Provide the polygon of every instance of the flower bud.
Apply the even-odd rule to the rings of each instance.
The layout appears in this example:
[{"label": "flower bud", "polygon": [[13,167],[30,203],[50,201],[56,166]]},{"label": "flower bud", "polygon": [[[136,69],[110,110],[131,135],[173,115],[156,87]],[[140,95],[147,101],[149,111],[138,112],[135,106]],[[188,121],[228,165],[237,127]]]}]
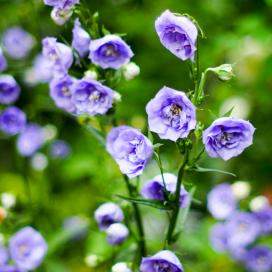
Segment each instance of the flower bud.
[{"label": "flower bud", "polygon": [[113,266],[112,267],[112,272],[132,272],[132,271],[127,264],[128,263],[121,262],[119,263],[118,263]]},{"label": "flower bud", "polygon": [[56,7],[52,9],[51,16],[51,17],[54,22],[58,25],[63,25],[69,20],[73,13],[71,9],[60,9]]},{"label": "flower bud", "polygon": [[114,95],[113,99],[115,103],[121,102],[122,101],[122,97],[120,93],[115,91],[114,90]]},{"label": "flower bud", "polygon": [[85,257],[85,262],[87,266],[93,268],[99,265],[101,261],[101,257],[98,256],[94,254],[92,254]]},{"label": "flower bud", "polygon": [[269,206],[269,200],[264,196],[258,196],[254,198],[250,201],[249,207],[250,206],[251,211],[256,212],[262,210],[267,207]]},{"label": "flower bud", "polygon": [[243,199],[249,196],[249,195],[251,188],[249,183],[245,181],[238,181],[231,185],[231,187],[232,191],[236,199],[239,200]]},{"label": "flower bud", "polygon": [[224,81],[228,81],[232,79],[235,75],[233,72],[233,65],[231,64],[223,64],[219,66],[214,68],[209,68],[208,70],[213,72],[217,75],[220,80]]},{"label": "flower bud", "polygon": [[16,198],[13,194],[9,193],[2,193],[1,197],[1,201],[4,208],[9,209],[15,206],[16,202]]},{"label": "flower bud", "polygon": [[48,165],[48,160],[46,156],[44,154],[40,153],[36,153],[31,159],[31,166],[34,170],[39,171],[43,171]]},{"label": "flower bud", "polygon": [[118,245],[124,242],[127,238],[129,234],[129,230],[128,229],[124,224],[118,223],[114,223],[108,227],[106,231],[107,237],[109,244],[114,245]]},{"label": "flower bud", "polygon": [[94,80],[97,80],[98,76],[97,72],[94,70],[87,70],[84,74],[85,77],[88,77]]},{"label": "flower bud", "polygon": [[131,62],[124,66],[124,68],[123,73],[126,80],[131,80],[140,74],[140,67],[136,64],[133,62]]}]

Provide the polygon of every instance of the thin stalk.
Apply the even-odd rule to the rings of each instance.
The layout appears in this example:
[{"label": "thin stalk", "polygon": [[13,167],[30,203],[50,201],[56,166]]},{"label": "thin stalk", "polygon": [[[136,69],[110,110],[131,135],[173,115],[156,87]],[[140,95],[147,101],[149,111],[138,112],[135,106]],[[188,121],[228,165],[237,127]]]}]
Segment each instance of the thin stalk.
[{"label": "thin stalk", "polygon": [[[133,208],[134,210],[134,214],[138,231],[138,236],[139,234],[138,241],[138,245],[141,256],[146,256],[147,251],[146,250],[145,240],[145,236],[142,218],[140,210],[137,204],[136,203],[132,203]],[[127,176],[125,175],[124,174],[124,179],[127,186],[127,188],[128,192],[131,197],[135,196],[135,192],[134,188],[131,184]]]},{"label": "thin stalk", "polygon": [[166,244],[170,245],[171,244],[173,240],[173,236],[177,221],[179,213],[180,207],[180,196],[182,181],[185,169],[185,167],[188,161],[189,155],[188,149],[187,151],[186,149],[183,162],[179,169],[178,174],[176,189],[175,198],[174,208],[172,214],[170,221],[166,238]]}]

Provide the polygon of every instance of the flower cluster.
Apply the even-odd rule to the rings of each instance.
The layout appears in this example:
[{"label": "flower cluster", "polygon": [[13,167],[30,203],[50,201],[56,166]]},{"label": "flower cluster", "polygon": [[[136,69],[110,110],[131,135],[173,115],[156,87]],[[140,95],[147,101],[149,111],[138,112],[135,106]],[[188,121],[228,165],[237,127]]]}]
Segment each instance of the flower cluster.
[{"label": "flower cluster", "polygon": [[44,258],[47,252],[47,244],[42,235],[37,231],[31,227],[24,227],[14,234],[9,240],[8,249],[2,245],[0,248],[0,271],[17,271],[15,272],[31,271],[39,267],[43,261]]},{"label": "flower cluster", "polygon": [[110,202],[102,204],[100,207],[99,206],[96,210],[94,216],[97,223],[101,231],[105,231],[107,235],[107,239],[110,245],[117,245],[121,244],[128,238],[129,232],[128,228],[123,224],[121,223],[124,219],[124,215],[122,210],[119,206],[114,203]]},{"label": "flower cluster", "polygon": [[219,252],[228,252],[233,259],[245,265],[248,270],[254,272],[269,272],[272,268],[272,263],[271,259],[272,253],[272,248],[264,245],[259,245],[255,243],[258,238],[272,233],[272,208],[266,205],[257,211],[250,212],[239,210],[239,200],[235,191],[237,192],[237,186],[232,186],[226,183],[218,185],[212,189],[208,196],[208,209],[214,217],[223,221],[214,225],[210,232],[210,240],[213,248]]}]

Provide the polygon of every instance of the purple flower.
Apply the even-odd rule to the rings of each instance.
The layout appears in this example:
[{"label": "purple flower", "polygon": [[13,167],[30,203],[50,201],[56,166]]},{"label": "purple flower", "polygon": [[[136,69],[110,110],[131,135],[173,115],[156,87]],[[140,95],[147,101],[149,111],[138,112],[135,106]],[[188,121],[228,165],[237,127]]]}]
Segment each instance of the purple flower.
[{"label": "purple flower", "polygon": [[7,67],[7,62],[2,50],[0,46],[0,72],[4,71]]},{"label": "purple flower", "polygon": [[1,272],[1,267],[5,265],[5,263],[6,265],[9,259],[9,255],[7,249],[2,245],[0,245],[0,270]]},{"label": "purple flower", "polygon": [[15,80],[12,76],[8,75],[0,75],[0,103],[3,104],[9,104],[15,102],[19,96],[20,92],[20,88]]},{"label": "purple flower", "polygon": [[25,113],[18,108],[13,106],[13,107],[6,108],[1,114],[0,117],[0,129],[4,132],[9,135],[14,135],[19,133],[25,128],[26,122],[26,117]]},{"label": "purple flower", "polygon": [[128,45],[118,36],[114,35],[107,35],[103,37],[103,38],[91,41],[89,49],[90,51],[89,57],[93,63],[98,65],[105,69],[109,68],[118,69],[123,65],[128,63],[133,56],[134,55],[132,51]]},{"label": "purple flower", "polygon": [[[142,196],[148,199],[163,201],[165,200],[164,183],[163,185],[162,175],[158,175],[144,185],[141,192]],[[167,193],[175,193],[176,190],[177,178],[176,176],[170,173],[165,173],[163,174]],[[183,208],[187,207],[189,198],[188,192],[185,189],[183,185],[182,184],[180,195],[180,207]]]},{"label": "purple flower", "polygon": [[198,32],[196,27],[189,18],[180,15],[176,15],[168,10],[164,11],[156,21],[155,24],[156,31],[158,35],[163,46],[167,49],[172,53],[183,61],[189,59],[194,60],[194,54],[197,49],[195,44],[197,39]]},{"label": "purple flower", "polygon": [[230,185],[226,183],[222,184],[220,184],[216,186],[212,189],[208,195],[207,199],[208,203],[208,209],[215,219],[226,219],[233,214],[233,213],[236,209],[237,203],[235,197],[233,193]]},{"label": "purple flower", "polygon": [[45,137],[43,129],[38,125],[36,124],[28,124],[24,130],[19,136],[17,139],[17,149],[19,153],[23,156],[31,156],[40,148],[41,148],[45,141]]},{"label": "purple flower", "polygon": [[161,139],[168,139],[176,142],[180,138],[185,138],[189,135],[190,131],[196,127],[196,111],[195,107],[192,103],[188,98],[185,93],[166,87],[163,87],[150,102],[146,105],[146,110],[148,118],[149,129],[154,132],[158,134]]},{"label": "purple flower", "polygon": [[140,267],[140,271],[143,272],[184,272],[183,266],[182,265],[179,260],[175,254],[168,250],[164,250],[159,252],[153,256],[149,257],[142,258],[142,261]]},{"label": "purple flower", "polygon": [[88,114],[94,116],[99,114],[103,114],[107,113],[110,108],[112,107],[114,95],[114,91],[108,87],[103,85],[99,82],[88,77],[85,77],[75,82],[72,89],[72,101],[75,105],[77,114]]},{"label": "purple flower", "polygon": [[33,65],[33,69],[35,77],[37,82],[45,83],[49,82],[52,78],[53,77],[51,61],[45,57],[41,54],[38,54],[34,60]]},{"label": "purple flower", "polygon": [[30,52],[34,45],[34,40],[32,36],[27,32],[20,27],[19,26],[15,26],[15,27],[10,28],[5,31],[2,37],[2,43],[5,50],[10,57],[16,59],[22,59],[26,57]]},{"label": "purple flower", "polygon": [[227,239],[228,237],[226,228],[225,224],[221,223],[217,223],[219,224],[215,224],[210,231],[210,235],[209,236],[210,242],[214,250],[218,252],[225,252],[228,248]]},{"label": "purple flower", "polygon": [[111,224],[106,230],[107,238],[108,242],[112,245],[118,245],[124,242],[127,238],[129,234],[129,230],[128,229],[124,224],[118,223],[113,223],[115,224]]},{"label": "purple flower", "polygon": [[252,272],[270,272],[272,269],[272,249],[264,246],[256,246],[248,251],[246,255],[245,254],[244,262],[248,270]]},{"label": "purple flower", "polygon": [[207,154],[212,157],[220,157],[225,160],[235,157],[241,154],[246,147],[250,146],[253,142],[253,136],[255,129],[250,122],[240,119],[232,117],[225,117],[215,120],[212,125],[203,132],[203,142],[205,146]]},{"label": "purple flower", "polygon": [[94,215],[95,217],[95,219],[101,230],[106,230],[111,224],[120,222],[124,219],[124,215],[123,212],[119,206],[114,203],[110,202],[102,204],[100,207],[99,206],[96,210]]},{"label": "purple flower", "polygon": [[31,227],[25,227],[20,230],[13,235],[10,240],[9,244],[9,248],[10,254],[12,258],[15,262],[17,267],[22,270],[31,270],[35,269],[40,265],[44,258],[46,254],[47,250],[47,246],[46,242],[40,233]]},{"label": "purple flower", "polygon": [[261,234],[268,234],[272,233],[272,209],[271,207],[260,210],[254,214],[256,215],[261,227]]},{"label": "purple flower", "polygon": [[80,2],[80,0],[44,0],[45,5],[61,8],[61,9],[68,8],[72,8],[72,7]]},{"label": "purple flower", "polygon": [[70,146],[66,141],[62,140],[55,140],[50,146],[50,154],[53,158],[58,159],[63,159],[67,157],[71,152],[71,150]]},{"label": "purple flower", "polygon": [[73,62],[73,54],[71,48],[64,44],[59,42],[57,42],[57,39],[53,37],[48,37],[43,39],[42,43],[43,47],[43,56],[48,59],[51,63],[51,67],[54,74],[58,75],[62,75],[67,73],[67,71],[71,66]]},{"label": "purple flower", "polygon": [[0,267],[0,272],[24,272],[26,271],[18,270],[20,269],[14,266],[6,265]]},{"label": "purple flower", "polygon": [[73,31],[73,36],[72,45],[74,49],[78,52],[80,57],[83,57],[87,55],[89,51],[89,47],[91,40],[90,36],[81,26],[81,24],[78,18],[75,21]]},{"label": "purple flower", "polygon": [[228,244],[229,248],[242,247],[246,246],[254,242],[260,233],[260,225],[255,215],[250,213],[244,212],[237,212],[232,215],[232,216],[226,223],[226,228],[228,235]]},{"label": "purple flower", "polygon": [[72,87],[75,82],[75,80],[68,75],[64,75],[66,76],[59,78],[55,78],[51,81],[49,86],[50,88],[50,95],[53,100],[58,107],[63,109],[68,112],[75,112],[76,109],[74,104],[72,101]]},{"label": "purple flower", "polygon": [[106,148],[107,150],[115,160],[119,166],[122,173],[127,175],[130,179],[131,178],[141,175],[146,165],[152,157],[153,152],[153,148],[152,144],[139,130],[126,126],[118,126],[120,127],[113,128],[108,135],[107,140]]}]

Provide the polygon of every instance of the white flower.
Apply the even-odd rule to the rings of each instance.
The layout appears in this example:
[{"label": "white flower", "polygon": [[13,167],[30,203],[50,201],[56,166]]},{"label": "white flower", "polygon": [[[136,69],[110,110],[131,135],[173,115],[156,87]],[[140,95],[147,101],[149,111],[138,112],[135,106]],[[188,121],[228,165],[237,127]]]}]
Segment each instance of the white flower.
[{"label": "white flower", "polygon": [[112,267],[112,272],[132,272],[132,271],[128,266],[126,263],[122,262],[118,263],[113,266]]},{"label": "white flower", "polygon": [[249,195],[251,188],[250,184],[248,182],[244,181],[238,181],[231,185],[231,187],[232,191],[236,199],[239,200],[243,199],[249,196]]},{"label": "white flower", "polygon": [[126,80],[131,80],[140,74],[140,67],[136,64],[133,62],[131,62],[124,66],[124,68],[123,73]]},{"label": "white flower", "polygon": [[256,212],[261,210],[267,207],[269,207],[269,200],[264,196],[258,196],[254,198],[250,201],[249,207],[250,206],[251,211]]},{"label": "white flower", "polygon": [[16,198],[13,194],[9,193],[2,193],[1,198],[2,204],[4,208],[9,209],[13,207],[14,207],[14,206],[16,203]]},{"label": "white flower", "polygon": [[46,156],[44,154],[40,153],[36,153],[31,159],[31,164],[32,168],[38,171],[42,171],[46,168],[48,164],[48,160]]}]

